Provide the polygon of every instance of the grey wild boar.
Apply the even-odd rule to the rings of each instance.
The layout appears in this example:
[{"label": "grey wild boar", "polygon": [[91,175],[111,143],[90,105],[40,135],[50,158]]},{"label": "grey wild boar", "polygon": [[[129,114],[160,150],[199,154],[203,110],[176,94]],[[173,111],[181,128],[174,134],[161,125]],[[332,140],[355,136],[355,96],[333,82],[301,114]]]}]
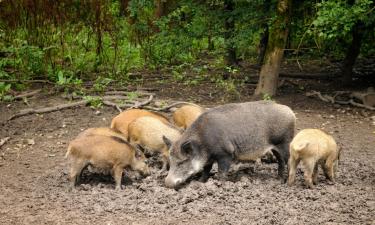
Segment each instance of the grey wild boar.
[{"label": "grey wild boar", "polygon": [[305,184],[310,188],[314,188],[313,184],[317,184],[318,170],[318,166],[321,165],[326,177],[332,182],[334,182],[334,168],[337,161],[339,157],[339,150],[335,141],[332,136],[328,135],[322,131],[317,129],[306,129],[301,131],[295,136],[290,145],[290,156],[288,164],[289,172],[288,185],[292,185],[295,181],[296,169],[301,159],[304,166],[304,174]]},{"label": "grey wild boar", "polygon": [[153,117],[163,122],[168,124],[169,123],[168,118],[167,118],[161,114],[158,113],[140,109],[130,109],[125,111],[124,111],[112,119],[111,126],[112,129],[123,134],[126,139],[128,139],[128,127],[131,122],[140,117],[146,116]]},{"label": "grey wild boar", "polygon": [[162,171],[166,170],[169,163],[169,153],[167,145],[163,142],[163,135],[172,141],[176,141],[181,136],[181,132],[169,123],[168,124],[164,123],[157,119],[150,116],[140,117],[129,124],[128,137],[129,142],[134,145],[139,145],[143,148],[153,152],[158,152],[162,154],[163,158],[163,164]]},{"label": "grey wild boar", "polygon": [[67,152],[65,157],[70,160],[70,179],[72,188],[76,185],[84,168],[90,165],[98,169],[110,171],[116,182],[116,189],[121,189],[121,181],[124,168],[129,167],[140,172],[144,175],[148,175],[150,173],[147,165],[145,162],[145,157],[142,152],[138,152],[127,142],[120,138],[113,136],[92,135],[78,138],[70,142]]},{"label": "grey wild boar", "polygon": [[218,163],[219,174],[221,178],[225,178],[233,160],[244,161],[254,161],[265,153],[271,150],[278,160],[278,175],[283,178],[285,165],[289,156],[289,144],[294,135],[295,123],[295,116],[292,110],[286,106],[267,101],[258,101],[256,102],[236,103],[215,107],[205,112],[185,131],[180,139],[174,143],[169,141],[168,138],[164,138],[166,144],[170,146],[170,169],[165,180],[166,186],[174,188],[185,182],[191,177],[197,173],[202,172],[201,180],[205,181],[208,177],[214,161]]},{"label": "grey wild boar", "polygon": [[177,126],[184,129],[188,128],[204,111],[204,108],[201,107],[197,105],[184,105],[176,110],[173,114],[173,120],[176,126]]}]

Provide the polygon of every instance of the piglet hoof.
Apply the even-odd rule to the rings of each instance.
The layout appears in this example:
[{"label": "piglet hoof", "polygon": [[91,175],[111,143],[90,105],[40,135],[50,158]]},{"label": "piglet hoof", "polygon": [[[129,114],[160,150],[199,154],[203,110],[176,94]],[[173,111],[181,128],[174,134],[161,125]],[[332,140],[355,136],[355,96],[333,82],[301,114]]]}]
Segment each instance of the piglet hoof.
[{"label": "piglet hoof", "polygon": [[122,189],[121,185],[117,186],[115,188],[116,191],[121,191]]},{"label": "piglet hoof", "polygon": [[327,182],[328,185],[334,185],[335,183],[335,181],[329,180]]}]

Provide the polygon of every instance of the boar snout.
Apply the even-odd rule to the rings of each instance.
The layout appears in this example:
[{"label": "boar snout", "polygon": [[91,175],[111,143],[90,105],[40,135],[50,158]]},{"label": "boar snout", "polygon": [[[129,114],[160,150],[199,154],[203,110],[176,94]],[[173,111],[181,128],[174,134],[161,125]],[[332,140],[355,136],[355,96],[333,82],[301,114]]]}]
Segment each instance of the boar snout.
[{"label": "boar snout", "polygon": [[167,176],[165,180],[165,183],[166,187],[171,188],[175,188],[175,189],[182,184],[182,179],[180,178],[173,178],[169,176]]}]

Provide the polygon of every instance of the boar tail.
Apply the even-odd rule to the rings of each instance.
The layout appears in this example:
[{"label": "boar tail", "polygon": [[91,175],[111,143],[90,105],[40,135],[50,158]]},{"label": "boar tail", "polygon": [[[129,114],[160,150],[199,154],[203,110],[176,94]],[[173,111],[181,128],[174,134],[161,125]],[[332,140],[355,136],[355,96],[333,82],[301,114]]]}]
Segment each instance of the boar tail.
[{"label": "boar tail", "polygon": [[300,151],[306,148],[309,144],[308,142],[301,142],[303,143],[294,144],[293,148],[297,151]]},{"label": "boar tail", "polygon": [[68,158],[69,154],[70,155],[72,147],[73,146],[69,145],[68,149],[65,155],[65,158]]},{"label": "boar tail", "polygon": [[111,129],[115,129],[115,123],[114,119],[112,119],[110,127]]}]

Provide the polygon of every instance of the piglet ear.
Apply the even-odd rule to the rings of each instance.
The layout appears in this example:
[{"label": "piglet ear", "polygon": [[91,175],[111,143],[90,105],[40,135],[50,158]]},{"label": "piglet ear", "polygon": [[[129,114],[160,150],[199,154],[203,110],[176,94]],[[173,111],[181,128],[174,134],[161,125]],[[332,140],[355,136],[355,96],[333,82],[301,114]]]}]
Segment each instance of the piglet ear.
[{"label": "piglet ear", "polygon": [[172,143],[167,137],[163,135],[162,137],[164,142],[168,148],[169,149],[171,147]]},{"label": "piglet ear", "polygon": [[142,151],[137,148],[135,148],[135,156],[137,159],[141,159],[143,154],[144,153],[140,152]]}]

